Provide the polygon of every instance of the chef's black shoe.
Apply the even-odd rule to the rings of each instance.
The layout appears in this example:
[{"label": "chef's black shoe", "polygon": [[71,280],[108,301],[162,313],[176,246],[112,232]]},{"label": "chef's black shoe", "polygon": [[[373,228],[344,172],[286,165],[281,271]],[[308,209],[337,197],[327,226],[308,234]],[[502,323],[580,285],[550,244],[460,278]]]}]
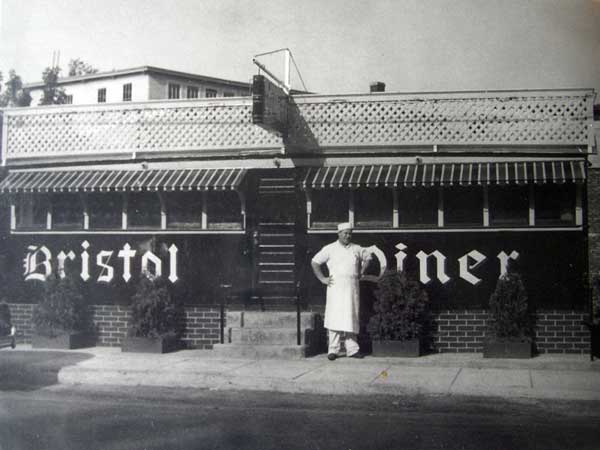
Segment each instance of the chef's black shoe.
[{"label": "chef's black shoe", "polygon": [[337,356],[335,353],[329,353],[327,356],[328,360],[332,361],[336,360]]},{"label": "chef's black shoe", "polygon": [[355,353],[351,355],[350,354],[350,358],[362,359],[364,358],[364,354],[359,351],[360,352]]}]

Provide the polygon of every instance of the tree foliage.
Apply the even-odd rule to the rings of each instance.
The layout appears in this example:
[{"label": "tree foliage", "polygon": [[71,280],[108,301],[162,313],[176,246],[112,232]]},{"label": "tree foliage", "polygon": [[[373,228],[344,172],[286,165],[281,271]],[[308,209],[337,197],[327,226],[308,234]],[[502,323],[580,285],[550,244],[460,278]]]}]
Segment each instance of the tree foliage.
[{"label": "tree foliage", "polygon": [[67,96],[62,88],[58,86],[59,75],[61,70],[60,67],[47,67],[42,74],[42,80],[44,84],[42,96],[39,105],[45,105],[62,104],[66,103]]},{"label": "tree foliage", "polygon": [[9,72],[9,78],[4,85],[5,89],[2,91],[2,85],[3,77],[0,72],[0,107],[18,107],[29,106],[31,102],[31,96],[23,87],[23,83],[21,78],[13,68]]},{"label": "tree foliage", "polygon": [[416,338],[422,338],[424,333],[427,329],[430,320],[428,295],[417,280],[403,272],[388,271],[381,278],[374,293],[376,298],[373,306],[374,314],[370,319],[367,329],[372,339],[379,340],[408,340]]},{"label": "tree foliage", "polygon": [[92,74],[97,73],[98,69],[83,61],[79,58],[75,58],[70,60],[68,64],[68,76],[78,76]]},{"label": "tree foliage", "polygon": [[129,336],[153,338],[171,336],[175,336],[179,334],[183,322],[182,317],[182,309],[174,299],[163,279],[149,276],[142,276],[139,281],[135,293],[132,298],[131,313],[128,332]]},{"label": "tree foliage", "polygon": [[532,331],[531,315],[528,306],[528,298],[522,278],[518,273],[509,270],[507,273],[499,278],[496,287],[489,300],[489,308],[490,320],[488,324],[488,328],[491,335],[501,339],[522,339],[527,337],[531,337]]}]

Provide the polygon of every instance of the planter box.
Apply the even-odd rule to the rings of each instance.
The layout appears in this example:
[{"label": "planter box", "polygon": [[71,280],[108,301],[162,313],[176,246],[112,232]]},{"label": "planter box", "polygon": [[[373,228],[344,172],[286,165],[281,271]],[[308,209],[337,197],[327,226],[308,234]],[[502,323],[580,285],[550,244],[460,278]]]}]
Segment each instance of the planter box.
[{"label": "planter box", "polygon": [[177,350],[179,349],[179,340],[175,337],[150,338],[138,337],[125,337],[122,343],[121,350],[123,352],[159,353],[165,353]]},{"label": "planter box", "polygon": [[95,346],[95,338],[92,334],[85,332],[76,332],[74,333],[65,333],[54,337],[50,337],[37,334],[32,334],[32,347],[35,348],[60,349],[65,350],[76,349]]},{"label": "planter box", "polygon": [[533,356],[533,343],[530,341],[510,341],[490,340],[483,343],[483,358],[517,358],[521,359],[530,358]]},{"label": "planter box", "polygon": [[419,339],[411,339],[413,340],[399,341],[384,341],[372,340],[372,356],[380,357],[417,357],[421,356],[421,343]]}]

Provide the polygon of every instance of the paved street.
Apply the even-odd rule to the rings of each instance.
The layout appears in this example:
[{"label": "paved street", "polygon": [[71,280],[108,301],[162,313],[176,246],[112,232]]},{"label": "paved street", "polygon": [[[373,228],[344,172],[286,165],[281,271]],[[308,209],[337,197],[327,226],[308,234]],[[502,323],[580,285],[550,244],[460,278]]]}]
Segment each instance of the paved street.
[{"label": "paved street", "polygon": [[596,402],[572,402],[523,400],[519,402],[450,396],[431,397],[343,396],[200,390],[195,389],[86,387],[54,386],[36,390],[0,392],[0,450],[74,449],[99,450],[252,449],[561,449],[598,449],[600,445],[600,404]]}]

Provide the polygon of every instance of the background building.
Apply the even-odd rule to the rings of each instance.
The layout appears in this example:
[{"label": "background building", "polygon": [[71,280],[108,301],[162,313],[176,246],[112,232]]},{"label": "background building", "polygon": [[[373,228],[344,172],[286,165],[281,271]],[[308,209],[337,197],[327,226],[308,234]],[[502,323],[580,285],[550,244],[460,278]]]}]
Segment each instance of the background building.
[{"label": "background building", "polygon": [[[58,87],[62,88],[67,96],[67,103],[78,105],[101,103],[113,103],[129,101],[141,101],[171,99],[186,99],[247,96],[250,92],[250,84],[246,83],[181,72],[149,66],[118,70],[71,77],[59,78]],[[42,96],[44,83],[39,82],[26,84],[24,88],[28,90],[32,98],[31,106],[38,105]]]}]

